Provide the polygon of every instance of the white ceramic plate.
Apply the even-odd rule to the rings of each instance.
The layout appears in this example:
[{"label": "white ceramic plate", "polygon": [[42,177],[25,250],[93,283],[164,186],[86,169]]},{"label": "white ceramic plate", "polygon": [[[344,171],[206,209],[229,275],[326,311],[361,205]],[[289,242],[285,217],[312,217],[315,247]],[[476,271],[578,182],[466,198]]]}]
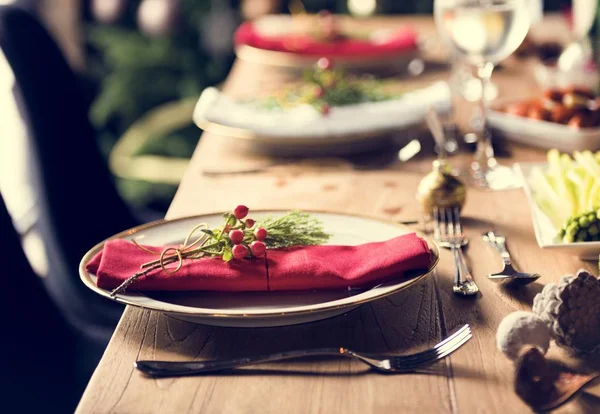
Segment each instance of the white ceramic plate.
[{"label": "white ceramic plate", "polygon": [[585,260],[600,260],[600,242],[587,242],[567,243],[557,242],[555,238],[558,231],[552,224],[550,220],[541,210],[536,203],[533,197],[532,189],[529,183],[529,178],[533,167],[544,167],[548,165],[544,163],[517,163],[514,168],[522,181],[523,187],[530,203],[533,225],[536,238],[538,244],[541,248],[561,252],[575,256]]},{"label": "white ceramic plate", "polygon": [[547,149],[555,148],[563,152],[568,152],[588,150],[595,151],[600,149],[600,128],[587,128],[579,130],[563,125],[545,121],[540,121],[492,110],[488,114],[488,120],[490,127],[509,140],[531,146]]},{"label": "white ceramic plate", "polygon": [[[127,292],[111,298],[108,291],[97,287],[95,275],[87,272],[85,267],[95,254],[101,250],[104,242],[98,244],[83,257],[80,266],[80,276],[84,284],[98,294],[125,304],[159,311],[176,318],[202,324],[222,326],[252,327],[282,326],[315,321],[342,314],[367,302],[375,300],[399,291],[415,283],[430,273],[440,259],[438,249],[432,241],[427,239],[432,255],[432,261],[429,270],[408,274],[396,280],[387,282],[368,290],[358,291],[254,292]],[[326,231],[332,235],[330,244],[352,245],[385,240],[414,231],[406,227],[395,223],[354,216],[315,212],[311,214],[322,221]],[[116,235],[110,238],[135,239],[145,244],[160,245],[182,242],[185,235],[198,223],[203,222],[214,228],[223,224],[222,214],[213,214],[145,224]],[[280,215],[284,211],[253,212],[252,217],[259,220],[269,214]]]},{"label": "white ceramic plate", "polygon": [[450,106],[450,90],[445,82],[437,82],[427,87],[405,93],[397,99],[334,107],[326,117],[322,115],[310,105],[303,105],[281,111],[262,108],[254,103],[241,102],[226,95],[215,88],[207,88],[201,95],[194,111],[193,119],[196,125],[205,130],[237,141],[256,151],[272,153],[279,155],[334,154],[354,153],[376,148],[389,141],[392,133],[413,131],[423,125],[424,117],[431,106],[441,113],[447,111]]}]

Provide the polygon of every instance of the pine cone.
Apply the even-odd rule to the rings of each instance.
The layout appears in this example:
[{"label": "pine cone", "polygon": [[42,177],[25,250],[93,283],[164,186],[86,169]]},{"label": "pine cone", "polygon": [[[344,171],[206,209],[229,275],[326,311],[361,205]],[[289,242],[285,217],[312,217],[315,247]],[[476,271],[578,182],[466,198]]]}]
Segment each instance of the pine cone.
[{"label": "pine cone", "polygon": [[550,329],[552,337],[557,344],[578,353],[595,353],[600,352],[600,279],[581,269],[576,276],[568,275],[563,277],[558,284],[547,284],[541,292],[534,297],[533,312],[541,317],[546,323]]}]

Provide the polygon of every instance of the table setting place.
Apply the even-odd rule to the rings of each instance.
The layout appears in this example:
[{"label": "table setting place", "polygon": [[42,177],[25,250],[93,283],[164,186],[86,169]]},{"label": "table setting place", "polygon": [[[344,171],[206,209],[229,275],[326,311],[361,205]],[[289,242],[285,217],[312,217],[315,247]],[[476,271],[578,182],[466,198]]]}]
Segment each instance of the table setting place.
[{"label": "table setting place", "polygon": [[[529,2],[518,0],[489,1],[435,0],[433,18],[390,20],[385,24],[361,24],[356,18],[297,10],[289,15],[268,15],[242,24],[235,33],[236,68],[224,86],[206,88],[200,95],[192,119],[204,133],[166,219],[127,229],[93,246],[80,261],[80,279],[86,287],[109,300],[129,306],[79,406],[79,412],[126,412],[154,410],[135,402],[146,398],[158,405],[199,404],[197,398],[211,398],[205,387],[216,387],[215,396],[227,412],[301,412],[299,400],[285,408],[294,391],[317,388],[331,401],[315,403],[324,412],[418,412],[497,412],[573,412],[600,412],[600,94],[588,80],[537,85],[515,94],[511,82],[534,83],[526,64],[502,65],[492,83],[492,70],[502,62],[522,59],[517,52],[533,24]],[[433,26],[443,48],[450,51],[448,70],[432,69],[423,51],[425,28]],[[467,83],[479,85],[479,97],[465,110],[456,98]],[[292,80],[264,90],[257,79],[271,79],[279,71],[293,71]],[[393,77],[378,75],[375,68],[401,65],[411,74]],[[457,84],[448,75],[461,65],[470,69],[467,81]],[[468,116],[473,131],[465,135],[458,132],[457,112]],[[256,86],[242,92],[234,89],[245,79]],[[501,99],[488,99],[486,90],[496,87]],[[591,52],[584,48],[580,58],[593,65]],[[569,45],[585,42],[571,33]],[[193,397],[175,384],[194,388]],[[196,345],[185,342],[206,333]],[[258,404],[268,394],[276,402]],[[566,27],[556,15],[549,22]]]}]

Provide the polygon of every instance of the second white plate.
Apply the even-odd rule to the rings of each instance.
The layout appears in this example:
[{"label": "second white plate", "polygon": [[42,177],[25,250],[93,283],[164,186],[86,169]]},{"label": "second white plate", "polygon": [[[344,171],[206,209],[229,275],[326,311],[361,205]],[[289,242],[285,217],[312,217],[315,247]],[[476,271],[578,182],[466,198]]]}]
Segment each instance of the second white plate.
[{"label": "second white plate", "polygon": [[207,88],[201,95],[194,111],[193,119],[196,125],[205,130],[245,144],[246,149],[280,155],[339,155],[367,151],[381,146],[390,140],[394,133],[406,133],[421,129],[426,114],[431,106],[440,112],[446,112],[450,106],[450,92],[446,83],[438,82],[424,88],[407,92],[397,99],[333,107],[327,116],[320,115],[312,106],[304,105],[284,110],[271,110],[232,99],[215,88]]}]

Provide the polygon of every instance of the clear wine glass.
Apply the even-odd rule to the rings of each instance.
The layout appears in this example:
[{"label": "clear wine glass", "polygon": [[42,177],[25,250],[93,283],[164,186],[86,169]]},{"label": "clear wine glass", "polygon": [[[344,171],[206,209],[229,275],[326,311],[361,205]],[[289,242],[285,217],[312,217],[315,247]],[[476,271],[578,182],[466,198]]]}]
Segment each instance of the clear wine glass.
[{"label": "clear wine glass", "polygon": [[[511,55],[523,41],[529,29],[530,23],[528,0],[435,0],[434,7],[436,26],[444,42],[449,46],[456,57],[471,66],[474,74],[481,84],[481,91],[488,89],[494,65]],[[478,133],[477,147],[474,160],[471,166],[471,174],[476,185],[491,190],[498,190],[518,187],[519,183],[512,173],[511,169],[497,164],[491,142],[491,136],[486,126],[486,120],[488,105],[485,93],[481,93],[479,105],[480,111],[479,115],[480,123],[477,127]]]}]

